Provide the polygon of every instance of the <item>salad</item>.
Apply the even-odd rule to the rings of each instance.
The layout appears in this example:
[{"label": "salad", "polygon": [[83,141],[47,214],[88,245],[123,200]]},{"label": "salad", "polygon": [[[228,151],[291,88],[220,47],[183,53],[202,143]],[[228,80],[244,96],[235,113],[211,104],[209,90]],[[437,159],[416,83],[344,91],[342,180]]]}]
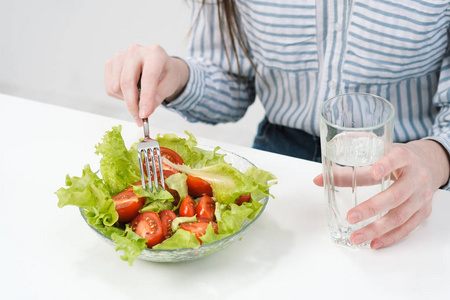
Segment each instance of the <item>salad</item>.
[{"label": "salad", "polygon": [[121,134],[122,127],[119,125],[106,132],[102,140],[96,147],[96,154],[101,155],[99,175],[91,170],[90,165],[85,165],[81,177],[66,175],[65,186],[56,191],[59,207],[73,205],[80,208],[88,223],[100,232],[113,240],[116,245],[116,251],[123,250],[122,259],[131,265],[144,249],[174,249],[195,248],[222,239],[239,231],[243,222],[255,218],[263,204],[258,201],[270,195],[269,187],[276,183],[274,174],[255,167],[250,167],[244,174],[225,161],[225,154],[218,153],[219,146],[212,150],[207,150],[197,147],[197,142],[194,136],[186,131],[187,139],[181,138],[174,134],[158,135],[157,139],[160,145],[163,162],[163,172],[166,189],[156,188],[151,174],[146,174],[147,183],[154,185],[152,191],[143,189],[141,181],[139,163],[136,143],[127,149]]}]

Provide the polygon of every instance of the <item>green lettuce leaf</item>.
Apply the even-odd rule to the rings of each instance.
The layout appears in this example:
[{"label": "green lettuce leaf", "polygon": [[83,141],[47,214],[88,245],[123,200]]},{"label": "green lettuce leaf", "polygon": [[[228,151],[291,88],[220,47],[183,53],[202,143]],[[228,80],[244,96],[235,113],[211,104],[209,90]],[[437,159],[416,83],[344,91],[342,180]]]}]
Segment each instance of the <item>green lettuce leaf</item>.
[{"label": "green lettuce leaf", "polygon": [[187,178],[186,174],[180,173],[175,173],[169,177],[165,180],[165,184],[171,189],[177,191],[179,196],[181,200],[185,198],[188,194],[188,187],[186,182]]},{"label": "green lettuce leaf", "polygon": [[122,234],[116,232],[111,234],[112,239],[116,245],[116,251],[122,250],[123,252],[121,259],[128,262],[131,267],[134,261],[140,254],[143,250],[147,248],[146,244],[147,240],[134,233],[127,224],[125,231],[122,231]]},{"label": "green lettuce leaf", "polygon": [[246,170],[245,175],[253,179],[257,187],[252,193],[252,200],[258,201],[268,196],[275,198],[269,193],[269,189],[272,185],[277,184],[275,175],[267,171],[255,167],[251,167]]},{"label": "green lettuce leaf", "polygon": [[156,139],[159,143],[160,147],[164,147],[172,149],[182,157],[185,163],[190,160],[190,157],[193,150],[192,149],[198,144],[195,138],[191,133],[186,132],[189,138],[187,140],[179,137],[175,134],[171,133],[164,134],[162,137],[159,133]]},{"label": "green lettuce leaf", "polygon": [[133,185],[133,192],[139,197],[145,197],[146,201],[143,207],[140,212],[152,211],[158,213],[163,210],[171,210],[173,207],[172,203],[174,200],[173,196],[166,190],[161,189],[163,188],[156,189],[154,183],[152,182],[153,187],[153,191],[144,190],[142,185]]},{"label": "green lettuce leaf", "polygon": [[157,201],[161,202],[168,201],[173,201],[174,199],[172,195],[168,191],[161,188],[157,189],[155,187],[153,183],[153,191],[147,190],[144,189],[142,185],[133,185],[133,192],[139,197],[145,197],[147,198],[146,203],[157,202]]},{"label": "green lettuce leaf", "polygon": [[244,203],[240,206],[243,206],[252,209],[253,212],[248,216],[248,219],[253,220],[260,211],[262,209],[263,205],[261,202],[256,201],[252,200],[252,201]]},{"label": "green lettuce leaf", "polygon": [[137,152],[131,153],[126,149],[125,144],[121,135],[122,126],[114,126],[111,131],[106,132],[103,138],[103,142],[99,143],[96,147],[96,154],[101,154],[102,156],[100,163],[100,170],[103,180],[108,187],[112,195],[116,195],[128,186],[129,186],[136,182],[140,181],[140,172],[139,165],[136,165],[136,160]]},{"label": "green lettuce leaf", "polygon": [[139,212],[141,213],[143,212],[152,211],[156,213],[159,213],[160,211],[167,210],[172,210],[173,208],[173,206],[172,201],[165,201],[163,202],[152,202],[143,207]]},{"label": "green lettuce leaf", "polygon": [[67,174],[65,183],[68,188],[60,188],[56,193],[59,199],[58,206],[61,208],[67,205],[74,205],[83,208],[89,208],[94,206],[97,204],[98,198],[111,198],[108,189],[101,179],[92,171],[89,165],[85,165],[81,177],[71,177]]},{"label": "green lettuce leaf", "polygon": [[188,222],[196,222],[197,220],[196,216],[192,216],[194,217],[177,217],[172,221],[171,225],[171,229],[173,232],[177,231],[180,225],[180,224]]},{"label": "green lettuce leaf", "polygon": [[173,235],[172,237],[153,247],[153,249],[174,249],[193,248],[197,248],[201,245],[197,239],[194,234],[189,232],[182,229],[178,229]]},{"label": "green lettuce leaf", "polygon": [[139,172],[137,175],[139,176],[140,180],[141,180],[140,176],[139,157],[137,148],[138,142],[137,142],[133,144],[128,151],[130,155],[130,159],[132,167],[133,166],[135,166],[134,169],[135,170]]},{"label": "green lettuce leaf", "polygon": [[104,200],[106,199],[98,199],[97,206],[92,207],[87,210],[85,214],[88,224],[97,228],[103,229],[103,226],[113,226],[118,220],[118,215],[115,209],[115,205],[114,200],[110,199]]},{"label": "green lettuce leaf", "polygon": [[55,193],[59,199],[58,204],[59,207],[63,207],[67,205],[73,205],[79,207],[88,211],[87,217],[89,225],[110,226],[117,222],[118,218],[118,215],[115,209],[115,205],[108,190],[108,189],[101,179],[91,170],[89,165],[86,165],[83,170],[81,177],[75,177],[66,176],[66,184],[67,188],[61,188]]},{"label": "green lettuce leaf", "polygon": [[228,206],[224,204],[217,204],[218,208],[216,210],[216,214],[219,210],[220,217],[217,219],[219,228],[219,234],[231,234],[240,230],[243,222],[249,218],[254,212],[252,208],[250,203],[245,203],[240,206],[236,205],[237,204],[232,204]]},{"label": "green lettuce leaf", "polygon": [[232,234],[233,233],[220,233],[216,234],[213,228],[211,223],[207,226],[205,234],[204,234],[199,238],[202,240],[203,244],[206,244],[214,242],[222,239]]},{"label": "green lettuce leaf", "polygon": [[188,140],[178,137],[177,135],[170,133],[162,135],[158,135],[157,139],[161,147],[166,147],[171,149],[178,153],[182,157],[184,164],[193,168],[198,168],[219,163],[224,163],[224,154],[215,153],[221,148],[217,147],[213,151],[205,150],[197,147],[197,141],[193,135],[187,131],[184,132],[188,135]]}]

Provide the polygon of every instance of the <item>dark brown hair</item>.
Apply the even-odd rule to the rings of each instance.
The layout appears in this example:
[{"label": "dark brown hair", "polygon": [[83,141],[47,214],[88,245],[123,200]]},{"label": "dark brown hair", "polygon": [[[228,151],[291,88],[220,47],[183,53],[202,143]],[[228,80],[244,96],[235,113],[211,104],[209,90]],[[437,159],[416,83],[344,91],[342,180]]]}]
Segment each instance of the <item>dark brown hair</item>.
[{"label": "dark brown hair", "polygon": [[[216,0],[217,10],[218,10],[219,26],[222,42],[229,65],[231,66],[231,59],[230,52],[234,55],[237,65],[239,71],[237,75],[240,83],[241,79],[241,63],[238,56],[238,47],[240,48],[255,70],[257,72],[255,64],[252,59],[247,45],[247,41],[244,33],[239,25],[239,13],[234,0]],[[225,40],[227,34],[231,42],[231,49],[228,49]],[[202,9],[206,4],[206,0],[202,0]]]}]

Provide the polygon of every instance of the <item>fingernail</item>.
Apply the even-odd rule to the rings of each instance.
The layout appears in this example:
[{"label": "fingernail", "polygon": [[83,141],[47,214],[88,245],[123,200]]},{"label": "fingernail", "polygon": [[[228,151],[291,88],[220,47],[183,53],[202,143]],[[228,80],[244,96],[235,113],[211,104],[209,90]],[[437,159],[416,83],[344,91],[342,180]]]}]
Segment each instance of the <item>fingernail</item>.
[{"label": "fingernail", "polygon": [[141,121],[142,122],[140,117],[136,116],[134,116],[135,123],[139,126],[141,125]]},{"label": "fingernail", "polygon": [[376,250],[381,248],[383,247],[383,243],[382,243],[378,241],[376,242],[372,245],[372,249]]},{"label": "fingernail", "polygon": [[362,234],[356,234],[352,239],[352,243],[353,245],[357,245],[362,243],[366,241],[366,237]]},{"label": "fingernail", "polygon": [[140,118],[147,118],[149,114],[149,107],[145,105],[144,105],[139,108],[139,114]]},{"label": "fingernail", "polygon": [[381,178],[383,176],[384,172],[384,170],[382,166],[378,166],[373,169],[373,174],[376,178],[377,179]]},{"label": "fingernail", "polygon": [[348,222],[352,224],[354,224],[361,221],[362,219],[362,217],[360,213],[358,212],[351,212],[348,217]]}]

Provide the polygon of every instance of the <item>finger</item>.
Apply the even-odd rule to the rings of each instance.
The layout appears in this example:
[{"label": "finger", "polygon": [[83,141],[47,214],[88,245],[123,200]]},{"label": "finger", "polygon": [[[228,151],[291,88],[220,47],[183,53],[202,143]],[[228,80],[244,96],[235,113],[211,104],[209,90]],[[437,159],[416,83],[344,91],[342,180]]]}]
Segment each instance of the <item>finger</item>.
[{"label": "finger", "polygon": [[317,185],[318,186],[322,186],[324,185],[324,181],[323,174],[321,174],[317,175],[313,180],[313,183]]},{"label": "finger", "polygon": [[164,50],[159,46],[151,46],[145,60],[142,72],[141,85],[141,94],[139,112],[140,118],[146,118],[153,113],[156,108],[164,99],[168,95],[161,94],[162,90],[159,90],[159,85],[161,80],[165,74],[165,67],[168,60],[168,56]]},{"label": "finger", "polygon": [[367,219],[394,208],[398,206],[408,199],[415,191],[418,185],[416,178],[413,176],[402,176],[399,180],[395,181],[391,186],[382,192],[377,194],[366,201],[349,210],[347,214],[347,219],[350,224],[354,224]]},{"label": "finger", "polygon": [[380,179],[394,172],[399,169],[404,167],[408,165],[409,152],[404,149],[404,147],[398,146],[394,146],[390,152],[385,156],[381,158],[373,164],[370,171],[374,179]]},{"label": "finger", "polygon": [[[375,180],[372,176],[370,172],[370,167],[364,168],[360,168],[355,172],[351,169],[347,167],[340,167],[336,166],[338,167],[333,168],[333,179],[335,187],[352,187],[355,182],[357,186],[368,186],[378,184],[380,183],[380,180]],[[324,186],[324,178],[322,173],[313,179],[314,183],[319,186]]]},{"label": "finger", "polygon": [[380,183],[380,181],[373,178],[370,172],[370,167],[363,167],[355,168],[336,166],[333,169],[333,175],[332,179],[335,187],[351,187],[355,185],[358,186],[366,186],[375,185]]},{"label": "finger", "polygon": [[431,212],[431,201],[429,204],[421,210],[417,212],[406,222],[402,225],[387,233],[379,237],[373,239],[371,243],[371,249],[379,249],[387,247],[406,237],[426,219],[430,216]]},{"label": "finger", "polygon": [[120,81],[120,87],[125,101],[128,109],[130,113],[133,117],[138,125],[139,125],[141,121],[139,117],[139,109],[138,105],[139,95],[137,85],[140,75],[142,71],[142,60],[139,48],[141,46],[135,45],[131,45],[128,49],[121,74]]},{"label": "finger", "polygon": [[105,63],[104,72],[104,84],[105,92],[110,96],[114,96],[110,93],[110,89],[109,86],[111,78],[112,70],[112,60],[113,59],[109,60]]},{"label": "finger", "polygon": [[423,204],[422,197],[414,196],[398,206],[389,211],[386,215],[362,228],[356,231],[351,235],[350,239],[353,244],[359,244],[368,241],[372,240],[389,232],[398,227],[400,227],[404,224],[418,211],[422,208]]},{"label": "finger", "polygon": [[113,59],[110,60],[109,60],[105,63],[104,74],[104,82],[105,92],[106,92],[108,96],[113,97],[120,100],[124,100],[123,99],[122,97],[119,97],[113,92],[111,87],[112,83],[112,75],[113,63]]},{"label": "finger", "polygon": [[121,88],[121,83],[120,83],[123,66],[125,58],[125,53],[123,52],[120,52],[116,53],[112,61],[111,69],[110,74],[109,88],[110,92],[114,97],[122,100],[124,99],[123,94]]},{"label": "finger", "polygon": [[333,186],[338,187],[343,187],[364,186],[369,186],[373,185],[380,184],[380,179],[374,179],[371,173],[371,166],[366,166],[355,168],[334,164],[326,180],[332,181]]}]

